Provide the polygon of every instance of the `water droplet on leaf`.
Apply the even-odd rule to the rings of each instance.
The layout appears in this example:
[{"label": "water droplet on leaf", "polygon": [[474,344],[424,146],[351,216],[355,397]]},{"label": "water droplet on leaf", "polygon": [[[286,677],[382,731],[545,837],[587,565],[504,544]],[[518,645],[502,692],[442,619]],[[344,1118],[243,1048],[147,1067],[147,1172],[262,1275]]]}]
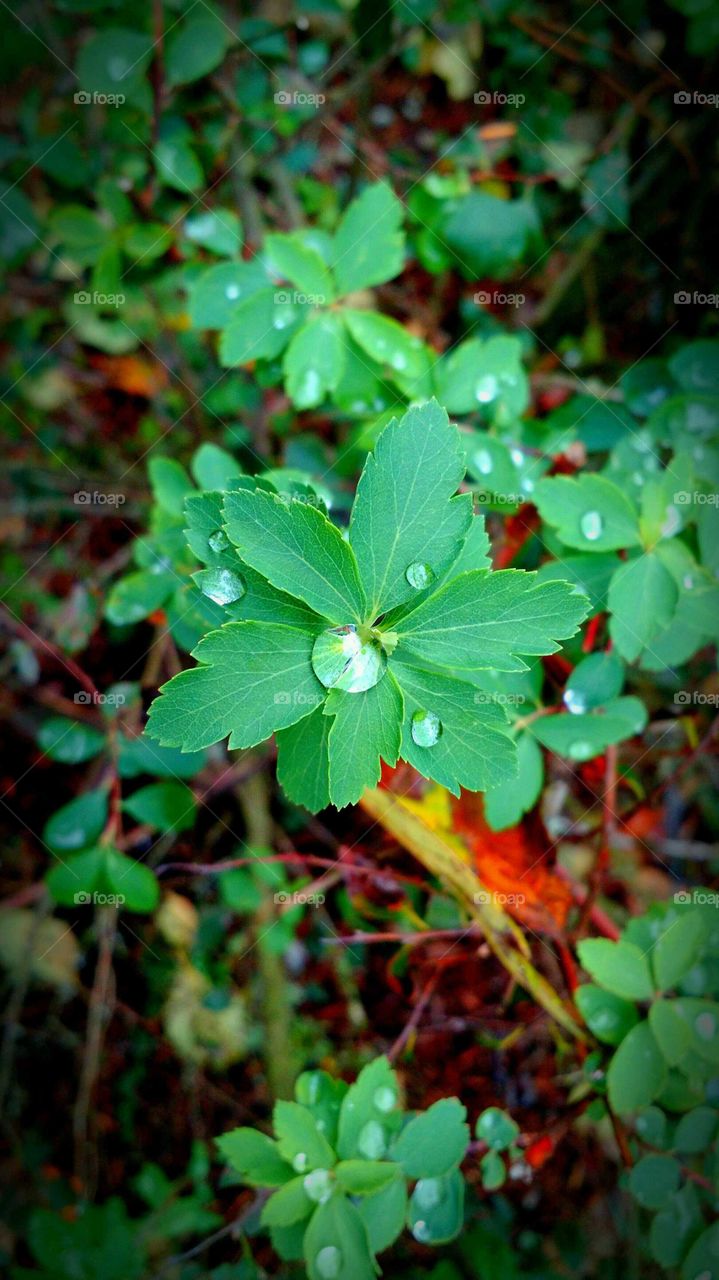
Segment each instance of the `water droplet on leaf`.
[{"label": "water droplet on leaf", "polygon": [[226,605],[237,601],[245,594],[246,588],[243,579],[233,571],[226,569],[209,569],[198,574],[198,583],[203,594],[219,605]]},{"label": "water droplet on leaf", "polygon": [[240,291],[238,285],[234,284],[227,284],[225,291],[225,295],[228,300],[236,300],[239,296]]},{"label": "water droplet on leaf", "polygon": [[697,1016],[694,1024],[697,1035],[704,1041],[710,1041],[715,1037],[717,1030],[717,1021],[714,1015],[709,1012],[704,1012]]},{"label": "water droplet on leaf", "polygon": [[304,1190],[310,1199],[319,1204],[325,1203],[332,1194],[332,1180],[329,1171],[325,1169],[316,1169],[306,1175],[303,1181]]},{"label": "water droplet on leaf", "polygon": [[604,528],[604,522],[600,513],[594,509],[583,514],[580,520],[580,529],[585,538],[590,541],[595,541],[600,538]]},{"label": "water droplet on leaf", "polygon": [[422,1242],[428,1242],[431,1238],[431,1233],[425,1221],[421,1219],[415,1222],[412,1228],[412,1233],[417,1241]]},{"label": "water droplet on leaf", "polygon": [[584,714],[587,710],[586,699],[579,693],[568,688],[563,695],[563,700],[568,711],[573,714]]},{"label": "water droplet on leaf", "polygon": [[492,375],[486,375],[478,381],[475,387],[475,395],[477,400],[481,403],[488,403],[496,397],[499,391],[499,384],[496,378]]},{"label": "water droplet on leaf", "polygon": [[325,1280],[336,1280],[340,1275],[343,1261],[341,1252],[336,1246],[330,1245],[321,1249],[317,1255],[315,1261],[316,1269],[319,1275]]},{"label": "water droplet on leaf", "polygon": [[373,1096],[373,1102],[375,1107],[383,1113],[387,1113],[391,1111],[396,1104],[397,1098],[395,1091],[388,1086],[382,1086],[376,1090]]},{"label": "water droplet on leaf", "polygon": [[479,449],[475,454],[473,459],[474,465],[479,473],[483,475],[487,475],[491,473],[493,469],[493,461],[491,455],[487,449]]},{"label": "water droplet on leaf", "polygon": [[381,1124],[375,1120],[370,1120],[363,1126],[358,1138],[358,1148],[362,1155],[371,1160],[380,1160],[386,1150],[386,1139],[385,1132]]},{"label": "water droplet on leaf", "polygon": [[379,641],[372,638],[362,639],[354,625],[329,629],[321,634],[315,642],[312,653],[312,666],[318,678],[325,687],[352,693],[361,692],[373,687],[386,673],[387,657]]},{"label": "water droplet on leaf", "polygon": [[307,1154],[303,1152],[299,1152],[292,1158],[292,1166],[295,1171],[299,1173],[303,1172],[307,1168],[308,1160]]},{"label": "water droplet on leaf", "polygon": [[213,551],[218,552],[228,549],[230,545],[229,540],[224,530],[219,529],[208,535],[208,544]]},{"label": "water droplet on leaf", "polygon": [[589,760],[597,754],[595,747],[589,741],[583,740],[577,740],[568,746],[567,753],[572,760],[583,761]]},{"label": "water droplet on leaf", "polygon": [[422,590],[428,586],[434,578],[434,574],[431,568],[427,563],[421,562],[412,562],[406,570],[405,576],[409,584],[414,588],[418,590]]},{"label": "water droplet on leaf", "polygon": [[427,748],[434,746],[439,741],[443,727],[439,717],[435,712],[419,710],[412,715],[411,730],[411,736],[416,745]]},{"label": "water droplet on leaf", "polygon": [[436,1207],[442,1199],[444,1194],[441,1182],[436,1178],[421,1179],[417,1183],[414,1192],[414,1198],[416,1202],[422,1209],[427,1210]]}]

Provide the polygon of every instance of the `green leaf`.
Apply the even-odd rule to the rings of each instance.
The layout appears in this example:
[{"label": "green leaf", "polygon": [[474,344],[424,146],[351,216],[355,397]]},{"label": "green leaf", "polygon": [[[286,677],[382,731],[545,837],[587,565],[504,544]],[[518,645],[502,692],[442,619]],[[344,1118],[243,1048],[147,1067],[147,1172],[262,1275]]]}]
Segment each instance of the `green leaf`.
[{"label": "green leaf", "polygon": [[238,1128],[215,1139],[216,1144],[225,1160],[242,1176],[243,1180],[253,1186],[278,1187],[290,1181],[294,1176],[290,1166],[281,1156],[276,1142],[253,1128]]},{"label": "green leaf", "polygon": [[483,1188],[488,1191],[493,1191],[498,1189],[505,1183],[507,1175],[505,1163],[501,1156],[496,1151],[490,1150],[480,1159],[480,1170]]},{"label": "green leaf", "polygon": [[328,806],[331,802],[329,784],[329,735],[333,723],[332,718],[324,715],[324,709],[321,705],[308,716],[289,728],[277,732],[276,738],[278,753],[277,776],[282,787],[289,799],[315,813]]},{"label": "green leaf", "polygon": [[380,436],[373,453],[366,460],[358,485],[350,523],[350,539],[369,600],[368,616],[372,617],[410,599],[418,593],[408,573],[412,566],[426,566],[429,582],[439,577],[457,557],[472,520],[471,503],[453,497],[462,479],[464,466],[458,431],[450,424],[445,411],[435,401],[409,411],[397,422],[390,424]]},{"label": "green leaf", "polygon": [[311,609],[338,624],[364,620],[365,600],[354,554],[338,529],[316,508],[303,503],[288,503],[273,495],[261,492],[239,491],[227,494],[224,506],[227,535],[236,546],[241,558],[269,580],[272,585],[302,599]]},{"label": "green leaf", "polygon": [[538,655],[556,652],[560,647],[558,642],[574,634],[588,611],[586,598],[565,582],[536,583],[536,575],[519,570],[504,570],[490,573],[479,571],[464,573],[453,579],[401,621],[396,628],[403,648],[433,663],[457,669],[477,670],[487,668],[509,671],[525,670],[527,665],[518,655]]},{"label": "green leaf", "polygon": [[672,620],[678,597],[677,587],[671,575],[656,555],[649,553],[623,563],[614,573],[609,587],[608,604],[611,614],[609,622],[610,635],[618,651],[627,661],[632,662],[639,658],[645,649],[651,650],[651,642]]},{"label": "green leaf", "polygon": [[327,1280],[330,1276],[338,1280],[375,1280],[375,1268],[364,1223],[358,1211],[344,1195],[335,1195],[317,1208],[307,1228],[304,1243],[304,1258],[310,1280]]},{"label": "green leaf", "polygon": [[650,1000],[655,992],[648,959],[634,943],[602,939],[586,939],[580,942],[577,948],[580,962],[601,988],[625,999],[636,1000]]},{"label": "green leaf", "polygon": [[643,1021],[633,1028],[622,1041],[612,1059],[607,1074],[608,1095],[611,1108],[619,1114],[627,1114],[649,1105],[661,1092],[667,1077],[666,1064],[647,1022]]},{"label": "green leaf", "polygon": [[589,166],[584,177],[581,198],[582,206],[589,220],[598,226],[615,231],[625,229],[629,215],[629,187],[627,179],[632,165],[624,148],[617,148],[601,156]]},{"label": "green leaf", "polygon": [[295,303],[289,294],[274,287],[268,287],[248,294],[234,304],[230,318],[220,337],[219,351],[221,364],[225,367],[231,367],[259,359],[272,359],[281,354],[300,323],[307,308],[303,304]]},{"label": "green leaf", "polygon": [[698,960],[704,948],[706,933],[704,922],[699,912],[688,912],[683,914],[658,938],[652,953],[652,961],[657,987],[661,992],[673,989]]},{"label": "green leaf", "polygon": [[719,1002],[691,997],[679,997],[671,1003],[690,1032],[690,1051],[694,1058],[713,1065],[719,1065]]},{"label": "green leaf", "polygon": [[209,490],[223,490],[242,475],[242,468],[232,455],[226,450],[210,442],[204,442],[193,455],[190,466],[193,477],[200,489]]},{"label": "green leaf", "polygon": [[260,1219],[263,1226],[285,1227],[308,1218],[314,1207],[313,1202],[306,1193],[304,1175],[293,1179],[276,1191],[264,1205]]},{"label": "green leaf", "polygon": [[396,375],[410,381],[423,376],[426,364],[426,351],[420,339],[412,334],[396,320],[373,311],[345,308],[342,312],[343,319],[354,341],[370,358],[389,370],[388,376],[392,379]]},{"label": "green leaf", "polygon": [[159,139],[154,150],[155,163],[159,180],[165,185],[184,194],[194,194],[204,185],[204,174],[197,156],[191,147],[185,142],[172,137]]},{"label": "green leaf", "polygon": [[539,221],[533,205],[528,200],[507,200],[483,191],[473,191],[463,198],[447,202],[447,211],[439,225],[439,235],[453,252],[464,275],[472,280],[487,277],[502,279],[511,274],[524,260],[527,253],[533,252],[539,241]]},{"label": "green leaf", "polygon": [[673,1145],[676,1150],[682,1154],[687,1155],[699,1154],[710,1149],[714,1141],[719,1123],[719,1113],[714,1107],[696,1107],[680,1119],[674,1135]]},{"label": "green leaf", "polygon": [[128,97],[135,92],[144,75],[152,53],[152,42],[148,35],[122,28],[109,28],[90,38],[80,51],[76,67],[77,83],[82,92],[107,94],[123,93]]},{"label": "green leaf", "polygon": [[49,718],[43,723],[38,732],[38,744],[51,759],[67,764],[78,764],[93,758],[104,749],[106,740],[104,734],[88,725],[59,716]]},{"label": "green leaf", "polygon": [[392,1156],[401,1166],[407,1177],[414,1178],[435,1178],[448,1172],[463,1160],[470,1138],[469,1129],[465,1122],[467,1109],[455,1098],[443,1098],[436,1102],[426,1111],[415,1116],[401,1132],[393,1148]]},{"label": "green leaf", "polygon": [[78,851],[94,844],[101,834],[106,824],[108,812],[108,798],[106,789],[96,788],[68,802],[55,812],[46,822],[43,832],[43,842],[54,852],[61,854]]},{"label": "green leaf", "polygon": [[672,1197],[679,1188],[681,1177],[681,1170],[677,1161],[672,1156],[651,1154],[643,1157],[633,1166],[630,1172],[628,1185],[632,1194],[642,1207],[651,1210],[657,1210],[665,1208]]},{"label": "green leaf", "polygon": [[333,717],[328,741],[329,757],[329,787],[332,804],[338,809],[357,802],[366,788],[376,785],[381,775],[381,758],[391,765],[395,765],[400,751],[403,698],[400,688],[391,672],[387,671],[377,684],[360,694],[330,689],[324,709],[324,715]]},{"label": "green leaf", "polygon": [[404,215],[403,207],[386,184],[381,182],[366,188],[362,194],[350,204],[339,223],[332,245],[332,266],[339,296],[380,284],[392,278],[402,270],[405,245],[404,235],[401,229]]},{"label": "green leaf", "polygon": [[668,365],[671,374],[685,391],[715,396],[719,391],[719,343],[714,339],[700,339],[681,346],[669,360]]},{"label": "green leaf", "polygon": [[582,714],[612,701],[620,695],[624,682],[624,667],[622,662],[613,651],[609,650],[602,653],[594,653],[581,660],[573,670],[565,687],[563,700],[569,711],[575,714]]},{"label": "green leaf", "polygon": [[484,815],[491,830],[500,831],[515,826],[524,814],[533,808],[541,793],[544,780],[544,763],[542,753],[533,737],[527,733],[520,733],[516,739],[517,774],[489,790],[484,799]]},{"label": "green leaf", "polygon": [[191,828],[194,824],[196,813],[196,802],[192,791],[187,786],[179,782],[169,781],[152,784],[137,791],[123,802],[123,809],[139,823],[149,825],[163,832],[178,832]]},{"label": "green leaf", "polygon": [[95,892],[102,891],[104,887],[104,854],[102,849],[95,848],[86,852],[78,854],[52,867],[46,877],[47,887],[54,901],[63,906],[89,905]]},{"label": "green leaf", "polygon": [[295,1102],[281,1100],[276,1102],[273,1111],[273,1125],[276,1136],[279,1153],[293,1168],[296,1172],[306,1173],[316,1169],[330,1169],[336,1162],[336,1157],[327,1140],[317,1127],[315,1119],[308,1108]]},{"label": "green leaf", "polygon": [[150,711],[146,733],[165,746],[177,746],[187,751],[200,749],[230,736],[230,747],[250,746],[265,740],[275,730],[285,728],[307,716],[324,698],[326,692],[313,673],[310,660],[314,636],[292,627],[262,622],[229,623],[204,637],[193,653],[201,665],[178,674],[162,688]]},{"label": "green leaf", "polygon": [[295,1100],[310,1110],[321,1130],[331,1145],[335,1146],[339,1114],[342,1101],[349,1088],[348,1084],[341,1079],[336,1078],[321,1070],[310,1070],[300,1074],[295,1083]]},{"label": "green leaf", "polygon": [[[242,240],[242,225],[238,216],[232,209],[218,207],[217,208],[195,210],[186,217],[182,226],[183,235],[191,242],[221,257],[236,257],[240,251]],[[214,327],[207,325],[201,325],[197,327]]]},{"label": "green leaf", "polygon": [[338,1182],[343,1191],[350,1195],[371,1196],[382,1190],[398,1177],[398,1169],[396,1164],[390,1162],[355,1159],[339,1162],[335,1170]]},{"label": "green leaf", "polygon": [[105,875],[111,892],[123,897],[126,908],[139,913],[151,913],[156,907],[160,898],[159,884],[152,870],[148,867],[115,850],[108,850],[105,855]]},{"label": "green leaf", "polygon": [[614,700],[586,714],[568,712],[546,718],[532,724],[530,731],[542,744],[551,750],[572,760],[581,762],[592,758],[601,753],[610,745],[640,733],[646,725],[648,717],[644,704],[636,697],[622,697]]},{"label": "green leaf", "polygon": [[485,341],[475,338],[465,340],[437,362],[434,372],[437,397],[450,413],[462,414],[482,412],[490,414],[494,420],[513,421],[525,411],[529,402],[529,382],[521,363],[522,346],[518,337],[502,334],[493,336]]},{"label": "green leaf", "polygon": [[682,1280],[719,1280],[719,1223],[715,1223],[702,1233],[693,1245],[683,1263],[681,1274]]},{"label": "green leaf", "polygon": [[673,1001],[657,999],[652,1005],[649,1011],[649,1024],[657,1044],[669,1066],[677,1066],[685,1056],[690,1046],[691,1036],[689,1028],[682,1020]]},{"label": "green leaf", "polygon": [[407,1222],[415,1239],[424,1244],[438,1245],[450,1241],[461,1232],[464,1221],[464,1205],[465,1183],[460,1171],[454,1169],[444,1176],[420,1179],[414,1188],[408,1209]]},{"label": "green leaf", "polygon": [[[488,700],[471,685],[436,672],[424,670],[398,658],[392,661],[391,668],[404,694],[405,714],[402,730],[401,756],[426,776],[434,779],[458,796],[461,785],[470,790],[485,790],[516,777],[517,763],[515,746],[505,730],[506,716],[502,708]],[[436,718],[437,740],[424,742],[418,724],[427,713]]]},{"label": "green leaf", "polygon": [[574,994],[576,1004],[585,1022],[594,1035],[603,1042],[614,1046],[618,1045],[638,1021],[638,1015],[635,1005],[610,992],[591,984],[578,986]]},{"label": "green leaf", "polygon": [[242,302],[267,289],[269,284],[266,266],[260,259],[256,258],[246,262],[219,264],[202,273],[192,284],[189,291],[189,318],[194,329],[223,329],[230,321],[236,309]]},{"label": "green leaf", "polygon": [[316,407],[322,403],[330,392],[335,390],[343,374],[345,362],[345,350],[340,321],[334,312],[311,319],[295,333],[284,354],[283,368],[287,393],[297,408],[302,410]]},{"label": "green leaf", "polygon": [[407,1189],[404,1178],[397,1178],[382,1190],[371,1196],[363,1198],[357,1207],[367,1233],[372,1253],[378,1253],[389,1247],[397,1238],[404,1228],[408,1205]]},{"label": "green leaf", "polygon": [[193,485],[184,468],[172,458],[156,456],[149,460],[148,472],[154,500],[170,515],[178,517],[183,516],[185,499],[193,490]]},{"label": "green leaf", "polygon": [[475,1132],[478,1139],[487,1144],[493,1151],[503,1151],[509,1148],[517,1139],[519,1135],[519,1128],[509,1115],[498,1107],[491,1107],[484,1110],[477,1119]]},{"label": "green leaf", "polygon": [[230,34],[222,20],[205,7],[203,13],[190,17],[172,30],[168,36],[164,61],[168,85],[174,87],[192,82],[208,74],[221,64],[224,58]]},{"label": "green leaf", "polygon": [[278,276],[294,285],[297,289],[307,296],[313,306],[329,306],[334,300],[334,286],[330,272],[318,250],[307,243],[302,231],[289,234],[272,234],[265,237],[264,246],[270,266]]},{"label": "green leaf", "polygon": [[127,575],[114,584],[108,595],[105,606],[105,617],[113,624],[119,626],[131,625],[144,619],[164,605],[178,584],[178,576],[169,572],[156,572],[142,570]]},{"label": "green leaf", "polygon": [[593,474],[583,474],[577,478],[562,476],[543,479],[536,486],[534,500],[544,521],[556,528],[562,541],[568,546],[582,550],[600,552],[634,546],[640,543],[639,519],[637,510],[619,487],[605,477]]},{"label": "green leaf", "polygon": [[[340,1112],[338,1131],[337,1152],[341,1159],[345,1160],[357,1157],[379,1159],[384,1153],[384,1149],[378,1154],[369,1155],[364,1138],[371,1137],[373,1146],[380,1145],[376,1141],[376,1126],[381,1127],[384,1147],[388,1143],[390,1134],[400,1122],[400,1112],[396,1110],[398,1099],[398,1088],[395,1074],[386,1058],[379,1057],[362,1069],[357,1079],[344,1096]],[[365,1133],[367,1124],[375,1126],[369,1133]]]},{"label": "green leaf", "polygon": [[696,1237],[702,1226],[702,1215],[695,1187],[690,1183],[683,1186],[670,1200],[666,1208],[655,1215],[651,1226],[650,1237],[651,1254],[653,1258],[667,1268],[677,1266],[685,1255],[689,1242]]},{"label": "green leaf", "polygon": [[199,752],[186,755],[174,748],[162,748],[143,735],[136,738],[129,738],[121,734],[118,739],[119,773],[122,778],[134,778],[142,774],[151,773],[158,776],[166,776],[174,778],[192,778],[200,771],[206,761],[205,752]]}]

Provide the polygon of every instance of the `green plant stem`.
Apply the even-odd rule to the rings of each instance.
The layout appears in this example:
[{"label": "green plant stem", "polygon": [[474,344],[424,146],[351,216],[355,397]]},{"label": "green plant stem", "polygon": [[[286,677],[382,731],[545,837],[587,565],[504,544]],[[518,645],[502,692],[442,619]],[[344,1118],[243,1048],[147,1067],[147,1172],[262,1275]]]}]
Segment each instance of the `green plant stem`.
[{"label": "green plant stem", "polygon": [[[291,1008],[282,960],[263,944],[263,938],[272,929],[278,918],[277,908],[271,895],[267,894],[256,913],[256,932],[259,968],[262,985],[262,1013],[265,1035],[265,1059],[268,1083],[274,1100],[292,1098],[296,1072],[291,1042]],[[260,849],[272,847],[273,831],[266,774],[258,772],[243,780],[237,788],[246,828],[247,844]]]}]

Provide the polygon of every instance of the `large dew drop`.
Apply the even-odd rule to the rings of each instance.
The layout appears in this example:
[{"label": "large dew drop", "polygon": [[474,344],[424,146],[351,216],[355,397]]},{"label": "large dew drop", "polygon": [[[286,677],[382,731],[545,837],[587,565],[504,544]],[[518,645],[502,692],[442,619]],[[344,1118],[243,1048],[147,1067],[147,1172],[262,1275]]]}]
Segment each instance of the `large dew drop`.
[{"label": "large dew drop", "polygon": [[336,1246],[330,1245],[321,1249],[315,1258],[315,1264],[318,1275],[325,1280],[337,1280],[341,1273],[343,1260],[341,1252]]},{"label": "large dew drop", "polygon": [[420,1179],[416,1185],[414,1192],[414,1198],[419,1207],[425,1211],[436,1207],[442,1201],[444,1194],[443,1187],[441,1181],[437,1178]]},{"label": "large dew drop", "polygon": [[486,449],[478,449],[473,457],[473,464],[477,471],[482,475],[489,475],[493,469],[493,461],[490,452]]},{"label": "large dew drop", "polygon": [[475,395],[477,400],[481,403],[488,403],[495,399],[499,392],[499,383],[494,375],[489,374],[479,379],[475,387]]},{"label": "large dew drop", "polygon": [[589,741],[583,740],[578,740],[573,742],[568,746],[567,753],[571,759],[581,762],[587,761],[597,754],[597,750]]},{"label": "large dew drop", "polygon": [[387,657],[380,643],[372,638],[363,641],[354,625],[329,629],[321,634],[315,642],[312,653],[312,665],[316,675],[325,687],[351,693],[363,692],[377,684],[387,672]]},{"label": "large dew drop", "polygon": [[308,1160],[307,1154],[304,1152],[299,1152],[292,1158],[292,1168],[298,1173],[302,1173],[307,1168]]},{"label": "large dew drop", "polygon": [[412,717],[411,728],[411,736],[416,745],[427,748],[434,746],[439,741],[443,727],[439,717],[435,712],[421,710],[415,712]]},{"label": "large dew drop", "polygon": [[435,576],[430,566],[424,562],[413,562],[407,568],[405,572],[405,576],[410,586],[417,590],[421,590],[429,586]]},{"label": "large dew drop", "polygon": [[582,714],[586,713],[588,709],[585,697],[579,692],[569,689],[564,692],[563,699],[568,711],[573,714]]},{"label": "large dew drop", "polygon": [[604,521],[599,511],[592,510],[584,513],[580,520],[580,529],[584,537],[589,541],[596,541],[601,537],[604,527]]},{"label": "large dew drop", "polygon": [[203,594],[219,605],[228,605],[238,600],[245,594],[246,588],[243,579],[233,571],[226,569],[209,569],[197,574],[197,580]]}]

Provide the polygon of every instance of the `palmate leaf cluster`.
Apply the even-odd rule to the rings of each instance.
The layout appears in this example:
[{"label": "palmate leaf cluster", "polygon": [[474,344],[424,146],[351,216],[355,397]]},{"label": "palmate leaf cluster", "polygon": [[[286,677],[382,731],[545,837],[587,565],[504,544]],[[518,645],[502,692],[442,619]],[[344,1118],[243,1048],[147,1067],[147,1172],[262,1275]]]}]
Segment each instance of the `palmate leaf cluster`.
[{"label": "palmate leaf cluster", "polygon": [[288,796],[311,809],[351,804],[379,780],[382,759],[392,766],[401,758],[449,789],[488,790],[517,773],[516,748],[506,729],[505,711],[474,684],[481,671],[523,672],[527,659],[556,651],[587,616],[588,600],[574,585],[559,581],[540,583],[532,572],[490,570],[483,519],[474,515],[471,494],[457,494],[465,465],[460,433],[434,401],[414,408],[386,428],[362,469],[346,538],[311,492],[280,495],[267,480],[239,476],[227,490],[191,495],[186,501],[189,547],[208,566],[197,575],[224,605],[229,621],[204,637],[193,653],[199,665],[171,679],[151,708],[147,733],[160,744],[194,752],[228,737],[230,748],[250,748],[276,733],[279,778]]}]

